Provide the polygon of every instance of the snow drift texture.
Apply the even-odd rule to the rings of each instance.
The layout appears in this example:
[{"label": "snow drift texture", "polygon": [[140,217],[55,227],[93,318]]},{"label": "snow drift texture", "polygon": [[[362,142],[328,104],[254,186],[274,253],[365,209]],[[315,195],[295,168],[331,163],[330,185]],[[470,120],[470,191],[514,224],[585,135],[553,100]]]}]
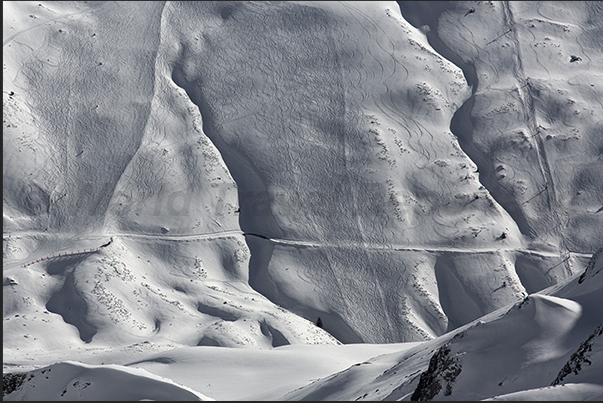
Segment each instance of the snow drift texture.
[{"label": "snow drift texture", "polygon": [[[3,138],[4,357],[13,366],[33,360],[41,364],[119,351],[140,354],[189,345],[271,349],[291,344],[387,343],[435,341],[480,318],[516,304],[528,295],[577,277],[603,243],[603,153],[601,86],[603,11],[597,2],[297,2],[24,2],[4,3]],[[581,309],[570,303],[569,313],[553,316],[561,323],[573,323]],[[551,298],[531,298],[534,307],[568,306]],[[452,345],[438,356],[445,360],[461,351]]]}]

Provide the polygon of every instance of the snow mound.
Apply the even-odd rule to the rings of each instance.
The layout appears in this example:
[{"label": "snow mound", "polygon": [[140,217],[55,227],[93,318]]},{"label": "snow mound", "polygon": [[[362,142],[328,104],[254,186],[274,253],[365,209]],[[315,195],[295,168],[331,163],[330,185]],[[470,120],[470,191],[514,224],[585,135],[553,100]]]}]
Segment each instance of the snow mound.
[{"label": "snow mound", "polygon": [[[367,361],[365,365],[355,366],[322,379],[290,393],[287,398],[293,400],[307,399],[328,400],[470,400],[528,398],[546,398],[557,391],[563,396],[576,396],[577,400],[586,400],[600,395],[603,381],[600,375],[603,362],[603,345],[601,341],[603,318],[602,309],[603,282],[593,280],[586,293],[581,290],[587,283],[578,284],[581,274],[576,273],[564,287],[552,287],[540,293],[531,294],[519,302],[493,312],[455,330],[403,352],[386,354]],[[596,253],[587,269],[599,266],[600,254]],[[553,291],[560,291],[564,297],[557,296]]]},{"label": "snow mound", "polygon": [[142,369],[125,367],[116,365],[89,365],[76,362],[66,361],[28,372],[3,374],[4,393],[3,400],[9,401],[30,400],[44,401],[49,400],[95,400],[99,401],[124,400],[158,400],[181,401],[199,401],[214,400],[182,385],[178,385],[172,381],[150,373]]}]

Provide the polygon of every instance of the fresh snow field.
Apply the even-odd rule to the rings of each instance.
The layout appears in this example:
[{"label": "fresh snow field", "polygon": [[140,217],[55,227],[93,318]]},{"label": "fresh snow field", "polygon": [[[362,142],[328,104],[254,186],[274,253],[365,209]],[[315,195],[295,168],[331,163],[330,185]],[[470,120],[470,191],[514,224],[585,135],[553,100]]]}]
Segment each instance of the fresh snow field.
[{"label": "fresh snow field", "polygon": [[457,1],[111,2],[3,1],[3,400],[603,400],[603,4],[599,2],[517,1]]}]

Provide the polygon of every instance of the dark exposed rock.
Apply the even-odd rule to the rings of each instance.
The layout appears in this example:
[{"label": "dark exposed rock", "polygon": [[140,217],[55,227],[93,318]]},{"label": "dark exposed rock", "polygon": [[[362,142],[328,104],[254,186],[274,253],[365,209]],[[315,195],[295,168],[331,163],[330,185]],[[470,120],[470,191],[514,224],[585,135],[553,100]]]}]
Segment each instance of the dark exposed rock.
[{"label": "dark exposed rock", "polygon": [[603,325],[599,325],[595,330],[580,346],[575,353],[573,353],[569,360],[560,371],[556,378],[551,384],[553,386],[560,384],[566,376],[572,373],[576,375],[582,370],[582,365],[586,363],[591,366],[592,363],[589,358],[588,353],[592,351],[592,346],[595,342],[595,338],[601,336],[603,333]]},{"label": "dark exposed rock", "polygon": [[18,285],[18,282],[15,280],[9,277],[6,277],[3,283],[3,286],[11,286]]},{"label": "dark exposed rock", "polygon": [[588,272],[592,275],[594,275],[598,273],[601,269],[599,268],[603,265],[600,264],[597,272],[592,273],[595,269],[596,264],[600,256],[603,261],[603,247],[597,250],[593,255],[589,261],[589,262],[586,268],[579,278],[577,282],[581,284],[584,280]]},{"label": "dark exposed rock", "polygon": [[444,387],[444,396],[451,396],[454,383],[462,369],[456,356],[450,356],[451,351],[448,345],[444,345],[434,353],[430,360],[428,369],[422,373],[418,384],[410,400],[413,401],[426,401],[431,400],[440,393]]},{"label": "dark exposed rock", "polygon": [[25,373],[4,373],[3,376],[3,397],[13,392],[21,387],[25,381],[27,374]]}]

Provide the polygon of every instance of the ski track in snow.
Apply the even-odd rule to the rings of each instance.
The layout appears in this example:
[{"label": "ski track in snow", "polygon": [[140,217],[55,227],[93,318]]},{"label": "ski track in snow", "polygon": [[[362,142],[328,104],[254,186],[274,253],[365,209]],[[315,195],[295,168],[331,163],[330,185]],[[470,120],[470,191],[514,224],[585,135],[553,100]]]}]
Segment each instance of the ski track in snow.
[{"label": "ski track in snow", "polygon": [[[428,338],[462,325],[475,316],[479,316],[486,304],[479,294],[469,292],[474,284],[456,284],[463,279],[462,269],[472,267],[462,265],[475,255],[475,272],[479,271],[492,262],[500,263],[502,267],[491,267],[492,271],[481,285],[487,292],[491,292],[494,298],[485,302],[494,305],[507,297],[496,297],[514,287],[528,289],[528,283],[523,276],[532,281],[530,285],[535,288],[542,284],[548,285],[549,276],[557,280],[554,269],[564,263],[568,273],[572,274],[571,256],[587,260],[592,254],[571,251],[562,228],[569,220],[569,213],[561,211],[563,196],[554,183],[554,149],[552,162],[547,154],[547,145],[538,124],[536,100],[538,96],[530,85],[525,71],[521,45],[524,31],[515,23],[512,4],[506,1],[501,3],[503,25],[508,31],[483,40],[468,26],[461,23],[454,26],[461,36],[486,60],[490,83],[483,91],[476,95],[477,85],[472,88],[472,98],[480,95],[481,109],[490,111],[490,106],[499,101],[488,94],[517,91],[517,98],[520,103],[531,141],[535,146],[538,168],[543,180],[542,188],[525,196],[525,200],[519,200],[521,207],[546,194],[547,210],[557,225],[537,235],[542,242],[560,240],[560,251],[542,250],[525,247],[489,247],[494,243],[464,246],[461,237],[466,235],[468,230],[460,221],[452,218],[446,208],[446,197],[441,194],[422,199],[426,204],[431,203],[429,213],[435,225],[425,225],[442,239],[451,239],[447,247],[438,242],[422,244],[412,240],[415,230],[424,223],[400,226],[402,230],[395,232],[395,217],[384,208],[384,203],[371,203],[375,196],[368,180],[364,182],[362,176],[354,176],[371,166],[372,160],[364,151],[375,154],[381,150],[373,141],[366,145],[366,150],[358,151],[356,146],[360,143],[365,125],[359,112],[371,112],[380,113],[379,119],[384,118],[394,123],[404,139],[404,145],[413,152],[406,157],[409,161],[407,166],[417,168],[406,172],[392,169],[389,173],[398,181],[404,180],[417,186],[424,186],[417,172],[429,170],[435,161],[449,157],[437,142],[442,139],[442,134],[431,130],[432,126],[413,116],[412,107],[404,103],[405,98],[395,93],[400,88],[399,83],[412,79],[409,71],[403,62],[397,60],[393,53],[399,49],[379,23],[350,2],[338,3],[350,19],[342,19],[345,28],[331,29],[320,26],[321,32],[312,38],[321,40],[318,44],[291,43],[292,49],[299,45],[300,59],[287,49],[289,44],[286,40],[266,38],[266,46],[256,46],[257,53],[245,51],[245,46],[253,46],[253,41],[245,37],[245,30],[233,32],[226,29],[222,32],[216,22],[227,24],[229,17],[224,9],[205,22],[212,27],[200,35],[180,20],[186,20],[185,16],[168,13],[170,6],[169,2],[161,11],[160,43],[167,34],[166,45],[170,46],[177,42],[188,56],[178,55],[177,62],[194,64],[194,58],[185,52],[198,52],[197,57],[212,56],[211,62],[207,62],[206,69],[195,73],[189,65],[182,67],[183,77],[181,81],[173,77],[165,78],[181,90],[189,92],[185,96],[190,103],[196,105],[211,143],[227,163],[227,174],[236,179],[239,200],[244,207],[245,190],[261,190],[274,195],[274,188],[285,193],[288,198],[280,207],[286,206],[286,201],[290,201],[294,208],[289,218],[286,211],[270,212],[268,217],[253,217],[249,210],[242,208],[238,227],[221,231],[193,233],[149,233],[147,228],[139,232],[126,226],[120,231],[111,226],[112,230],[93,235],[85,234],[61,236],[62,245],[73,240],[74,247],[81,244],[98,246],[85,253],[96,253],[109,238],[148,241],[159,241],[158,243],[185,243],[190,241],[232,238],[239,240],[246,239],[250,251],[259,255],[267,250],[275,263],[272,267],[269,260],[265,268],[267,279],[275,281],[265,286],[277,288],[276,292],[264,294],[269,299],[282,293],[285,297],[273,301],[279,309],[314,303],[313,298],[319,302],[299,315],[311,319],[324,312],[332,317],[322,315],[327,327],[336,328],[336,319],[351,328],[350,332],[360,339],[371,333],[401,338],[402,331],[396,334],[391,329],[404,328],[404,336],[418,334]],[[179,139],[170,138],[167,131],[149,135],[155,128],[169,125],[170,113],[162,102],[163,98],[156,104],[164,88],[157,85],[158,79],[153,88],[153,102],[143,123],[145,136],[119,174],[109,187],[114,191],[118,188],[136,202],[163,194],[170,183],[171,164],[158,165],[146,148],[152,149],[150,145],[169,148],[178,144]],[[65,190],[75,188],[80,191],[87,188],[72,183],[83,161],[75,152],[80,149],[69,135],[56,140],[56,156],[51,156],[34,174],[55,185],[52,190],[47,213],[64,216],[66,209],[59,203]],[[308,193],[308,186],[323,179],[313,171],[304,167],[308,160],[323,168],[323,175],[332,180],[324,182],[346,191],[342,199],[334,198],[336,204],[340,202],[342,213],[336,209],[328,210],[324,221],[307,219],[302,211],[305,203],[315,202]],[[311,54],[313,45],[318,49],[323,45],[329,49],[322,56],[333,54],[337,56],[335,60],[327,60],[324,66],[332,67],[331,74],[317,85],[323,92],[314,99],[312,93],[314,82],[303,75],[304,70],[292,72],[297,60],[303,59],[303,54]],[[513,48],[512,53],[516,56],[512,68],[513,88],[495,88],[498,83],[504,82],[509,72],[496,64],[496,52],[491,48],[503,39],[511,41]],[[51,127],[60,132],[69,132],[75,126],[70,121],[77,118],[76,112],[81,110],[77,96],[69,89],[62,96],[67,97],[65,121],[51,119]],[[244,144],[255,136],[262,137],[275,153],[269,165],[255,164],[253,148],[258,144]],[[32,229],[4,233],[5,254],[12,239],[30,238],[38,241],[46,237],[57,240],[59,235]],[[197,309],[201,314],[219,317],[217,323],[230,325],[240,318],[228,311],[198,302]],[[257,28],[249,37],[262,36],[262,24],[274,24],[268,13],[263,14],[262,3],[245,3],[252,9],[258,6],[257,12],[249,13],[255,19],[251,25]],[[192,31],[191,37],[201,37],[203,43],[197,50],[189,42],[183,47],[184,40],[175,37],[184,33],[189,27]],[[176,343],[175,339],[167,337],[161,320],[156,319],[156,326],[150,337]],[[4,259],[5,270],[12,270],[35,259],[33,255],[24,259]],[[86,298],[91,310],[99,318],[107,308],[94,298]],[[404,253],[387,255],[387,251],[396,252],[412,252],[426,259],[412,263],[399,257]],[[109,201],[106,214],[118,216],[121,210],[114,201],[113,194],[103,195]],[[16,43],[17,36],[42,25],[56,23],[59,19],[38,24],[5,38],[4,45],[12,41]],[[546,271],[540,267],[539,277],[530,278],[526,273],[532,269],[530,263],[543,260]],[[505,171],[509,181],[526,173],[524,168],[508,166]],[[286,294],[286,287],[301,288],[301,295],[308,289],[309,301]],[[42,47],[32,52],[30,58],[34,59],[46,52],[51,52],[52,44],[47,37]],[[259,337],[275,338],[280,332],[263,323]],[[170,16],[175,17],[178,23],[182,23],[181,32],[166,32],[168,24]],[[79,252],[60,250],[61,255],[50,258],[47,249],[37,260],[59,259]],[[260,172],[260,181],[246,185],[245,170]],[[495,199],[515,221],[519,223],[517,212],[503,201]],[[52,82],[45,88],[57,88],[66,83],[69,77],[54,77]],[[357,36],[346,36],[347,23],[362,27]],[[284,273],[291,268],[286,265],[297,256],[307,257],[307,261],[299,262],[299,266],[292,265],[288,278]],[[259,67],[264,69],[265,80],[244,73]],[[321,128],[311,127],[314,123],[308,116],[313,114],[324,118]],[[343,102],[341,108],[322,99],[330,97],[334,94],[341,97],[336,100]],[[367,65],[374,64],[374,68],[359,68],[357,63],[347,65],[346,60],[360,60]],[[304,147],[308,144],[314,146],[324,144],[333,145],[333,149],[328,150],[318,147],[308,150]],[[94,54],[95,50],[90,43],[82,43],[85,54]],[[278,167],[283,171],[281,176],[259,170]],[[551,73],[541,61],[538,53],[534,51],[536,61],[550,77]],[[428,258],[436,263],[423,272],[416,269],[419,264],[429,265]],[[515,281],[515,277],[521,279],[507,288],[499,283],[500,279]],[[219,44],[215,53],[206,50],[198,51],[205,46],[212,47],[212,40]],[[366,323],[366,316],[381,314],[377,323]],[[131,332],[121,326],[118,330],[140,339],[142,334]],[[286,81],[278,82],[284,77],[297,77],[300,81],[293,84]],[[171,252],[179,258],[198,261],[196,257]],[[69,286],[75,290],[73,277],[70,273],[64,287]],[[455,305],[455,298],[462,299],[466,306],[459,308]],[[253,132],[247,137],[238,134],[241,128]],[[218,199],[226,197],[226,186],[219,190]],[[252,150],[248,155],[236,152],[240,149],[244,150],[247,145]],[[384,159],[393,158],[392,150],[385,149]],[[184,172],[182,183],[195,181]],[[391,188],[404,189],[399,182],[392,181]],[[155,64],[160,66],[160,52],[155,52]],[[86,327],[81,324],[75,325],[80,332],[86,333]],[[288,317],[284,315],[278,318],[289,327]],[[477,234],[489,227],[480,222]],[[236,99],[228,98],[228,91],[237,92]],[[350,86],[360,88],[350,97]],[[374,215],[367,219],[364,215],[369,208]],[[325,133],[335,132],[338,137],[334,140]],[[54,164],[55,170],[42,168],[47,164]],[[340,224],[341,217],[348,217],[350,222]],[[194,320],[199,318],[189,312],[187,319]],[[170,303],[181,301],[167,298],[162,301]],[[502,139],[504,133],[502,129],[495,128]],[[207,298],[216,298],[208,288]],[[214,227],[222,227],[216,216]],[[266,316],[277,316],[266,308]],[[100,78],[95,81],[95,85],[106,83]],[[286,97],[287,92],[295,92],[295,97]],[[343,50],[338,47],[338,43],[347,43]],[[418,370],[409,376],[418,379]],[[72,13],[61,18],[76,16],[81,13]],[[359,40],[363,37],[369,38],[365,44]],[[179,273],[169,273],[173,278],[178,277]],[[189,83],[187,74],[193,75],[193,79]],[[249,242],[249,238],[260,238],[255,242]],[[225,254],[221,257],[226,260],[232,256]],[[261,64],[264,58],[273,62]],[[21,178],[22,184],[29,184],[25,178]],[[193,280],[184,275],[186,283]],[[424,356],[428,362],[429,355],[424,351]],[[308,17],[298,10],[300,17]],[[240,156],[245,156],[245,161],[241,163]],[[239,309],[229,304],[228,309]],[[243,40],[243,45],[237,43],[237,39]],[[65,63],[68,59],[62,59],[57,62]],[[416,206],[425,207],[415,200]],[[177,292],[184,292],[185,288],[179,288]],[[82,340],[93,337],[83,335]],[[75,203],[66,198],[65,203]],[[409,201],[405,207],[411,210]],[[268,245],[260,248],[252,245]],[[326,225],[331,217],[334,221]],[[461,26],[467,29],[461,33]],[[394,166],[396,161],[388,160]],[[367,42],[376,46],[366,46]],[[35,105],[27,105],[34,110]],[[254,187],[261,182],[262,187]],[[495,186],[505,186],[496,182]],[[411,224],[407,216],[406,224]],[[223,228],[233,228],[230,224]],[[501,194],[493,191],[488,194]],[[591,89],[597,99],[596,91]],[[94,65],[88,69],[94,71]],[[339,373],[332,376],[334,380]],[[445,184],[451,187],[456,184]],[[417,290],[417,294],[409,294]],[[522,264],[520,271],[519,260]]]},{"label": "ski track in snow", "polygon": [[[503,1],[503,11],[504,25],[508,27],[512,35],[512,41],[515,47],[516,59],[516,63],[514,69],[514,75],[518,82],[518,92],[524,108],[527,115],[526,119],[530,133],[530,138],[536,138],[536,149],[538,157],[539,167],[544,179],[544,190],[547,196],[549,214],[553,216],[554,221],[561,224],[563,222],[559,210],[562,206],[558,203],[556,195],[555,185],[546,151],[546,147],[541,130],[536,118],[536,111],[534,101],[532,94],[532,88],[526,75],[524,69],[518,28],[508,1]],[[560,245],[563,251],[568,252],[569,250],[565,241],[563,232],[557,226],[552,229],[560,239]],[[527,99],[523,99],[521,88],[527,89]],[[571,268],[567,262],[567,269],[571,274]]]},{"label": "ski track in snow", "polygon": [[526,88],[527,82],[527,100],[521,99],[525,109],[526,117],[530,131],[530,137],[536,137],[537,141],[537,149],[540,168],[544,178],[548,199],[549,214],[555,215],[555,220],[559,222],[559,215],[557,210],[559,206],[556,199],[554,183],[543,140],[536,117],[534,101],[531,92],[531,87],[524,71],[518,29],[515,23],[513,14],[510,8],[508,1],[503,1],[503,8],[504,25],[508,27],[512,34],[513,42],[515,47],[516,61],[514,72],[515,78],[517,79],[519,88]]},{"label": "ski track in snow", "polygon": [[91,13],[96,10],[83,10],[83,11],[71,13],[70,14],[62,15],[59,17],[39,23],[22,30],[18,31],[13,34],[9,35],[6,39],[3,40],[3,47],[7,45],[8,43],[12,41],[18,36],[26,32],[41,26],[49,24],[55,24],[60,21],[62,21],[74,16],[79,16]]},{"label": "ski track in snow", "polygon": [[[516,248],[509,249],[501,248],[475,248],[431,247],[388,244],[361,242],[357,243],[353,242],[334,243],[275,238],[268,237],[251,233],[246,233],[240,230],[230,230],[200,234],[174,234],[166,235],[138,233],[106,233],[105,235],[83,236],[77,237],[81,241],[92,240],[105,241],[109,238],[124,238],[169,241],[177,242],[246,236],[254,236],[266,240],[275,245],[295,247],[342,249],[382,250],[439,253],[459,253],[463,254],[496,253],[504,252],[509,253],[515,252],[543,257],[559,257],[558,253]],[[37,260],[64,257],[75,254],[97,252],[101,247],[93,247],[87,252],[82,248],[81,251],[63,250],[53,253],[54,256],[44,255],[33,259],[29,258],[26,262],[31,263]],[[45,232],[31,231],[12,232],[8,234],[3,234],[3,239],[6,243],[10,238],[18,239],[24,236],[42,236],[51,235]],[[18,264],[23,265],[24,259],[8,260],[3,261],[9,266]],[[591,254],[567,251],[575,256],[589,258]]]},{"label": "ski track in snow", "polygon": [[[501,2],[496,5],[490,4],[496,13],[499,9],[502,22],[501,34],[489,40],[485,40],[484,45],[477,45],[472,28],[466,25],[464,21],[471,22],[471,16],[466,20],[449,20],[460,37],[473,45],[475,53],[481,56],[477,58],[480,64],[481,72],[488,82],[477,91],[478,85],[473,88],[474,95],[481,95],[480,101],[482,110],[489,110],[494,98],[488,97],[488,91],[495,96],[494,90],[508,93],[517,91],[529,138],[534,145],[535,153],[537,157],[535,165],[542,175],[542,181],[536,190],[517,206],[513,206],[513,201],[504,193],[499,192],[497,188],[504,189],[506,183],[495,181],[484,181],[484,185],[491,190],[491,193],[501,206],[507,210],[517,223],[527,222],[521,216],[526,204],[544,194],[543,200],[551,218],[537,223],[539,240],[545,242],[558,240],[560,253],[564,253],[571,249],[567,243],[564,227],[569,221],[571,213],[560,211],[564,207],[558,199],[558,191],[547,152],[547,148],[552,144],[545,144],[544,135],[540,129],[534,97],[539,96],[530,84],[530,79],[524,71],[524,57],[520,44],[530,43],[520,36],[528,32],[535,39],[535,33],[516,23],[512,11],[513,3]],[[513,89],[496,88],[495,84],[503,81],[505,77],[504,65],[498,66],[493,46],[508,48],[510,42],[512,50],[504,50],[509,53],[509,60],[513,62],[511,72],[516,84]],[[533,174],[528,171],[511,171],[512,166],[506,166],[505,174],[507,183],[513,183],[516,174],[529,177]],[[535,47],[528,47],[534,54],[536,65],[542,65]],[[479,155],[475,159],[477,165],[489,163],[485,160],[480,162]],[[494,127],[502,138],[505,133],[500,128]],[[546,68],[546,75],[550,76],[550,71]],[[465,27],[467,34],[460,27]],[[524,226],[526,235],[528,227]],[[578,39],[584,34],[580,32]]]},{"label": "ski track in snow", "polygon": [[[546,145],[540,124],[537,119],[537,113],[533,94],[534,90],[530,84],[530,78],[526,76],[524,68],[519,35],[525,31],[519,29],[515,21],[513,12],[511,8],[511,3],[504,1],[503,8],[505,24],[512,30],[513,42],[517,56],[517,67],[514,71],[519,85],[518,91],[520,95],[525,93],[525,97],[520,97],[526,111],[530,134],[530,138],[534,138],[538,157],[539,166],[544,178],[543,192],[547,193],[549,213],[558,224],[548,230],[553,233],[560,239],[560,253],[566,253],[570,251],[563,227],[567,226],[570,214],[564,210],[564,205],[558,201],[558,193],[547,153]],[[539,60],[538,53],[534,50],[535,61],[545,70],[550,79],[551,74],[545,65]],[[566,265],[567,271],[571,272],[569,261]],[[575,38],[578,43],[583,31]],[[528,31],[532,36],[535,43],[535,36],[532,31]],[[583,50],[581,54],[586,55],[589,53]],[[539,196],[540,192],[533,197]],[[582,31],[582,27],[577,27]]]}]

